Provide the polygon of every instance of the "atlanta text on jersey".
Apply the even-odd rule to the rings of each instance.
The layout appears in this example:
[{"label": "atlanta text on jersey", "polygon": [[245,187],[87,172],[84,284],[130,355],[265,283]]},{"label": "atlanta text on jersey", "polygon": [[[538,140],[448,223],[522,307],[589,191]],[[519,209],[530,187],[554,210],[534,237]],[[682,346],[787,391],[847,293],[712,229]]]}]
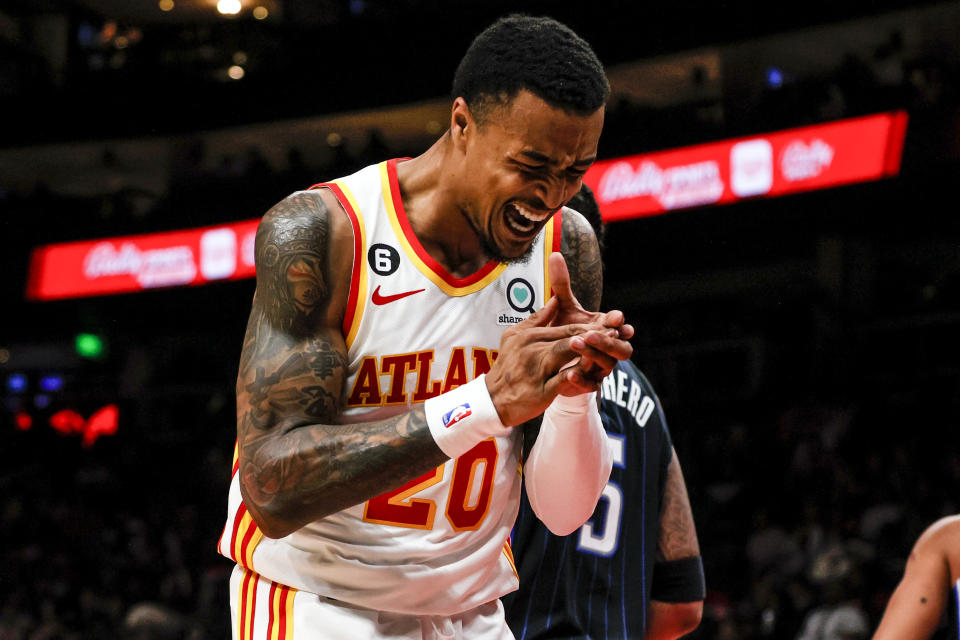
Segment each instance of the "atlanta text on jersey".
[{"label": "atlanta text on jersey", "polygon": [[[452,351],[442,379],[433,379],[432,374],[435,353],[432,349],[410,353],[364,357],[354,384],[347,401],[348,406],[372,406],[405,404],[409,402],[418,403],[451,390],[489,371],[498,354],[497,350],[490,350],[479,347],[455,347]],[[408,393],[406,382],[408,374],[416,374],[416,381],[412,393]],[[467,352],[469,348],[472,365],[472,375],[470,375]]]}]

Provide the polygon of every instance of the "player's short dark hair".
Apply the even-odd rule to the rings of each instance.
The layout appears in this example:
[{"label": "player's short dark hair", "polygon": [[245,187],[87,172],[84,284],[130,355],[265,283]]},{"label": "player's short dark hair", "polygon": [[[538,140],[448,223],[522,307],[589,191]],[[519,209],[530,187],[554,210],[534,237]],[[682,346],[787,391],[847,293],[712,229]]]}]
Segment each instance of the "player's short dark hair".
[{"label": "player's short dark hair", "polygon": [[491,107],[506,104],[525,88],[554,107],[581,115],[590,115],[603,106],[610,92],[603,66],[589,44],[565,25],[551,18],[513,14],[499,19],[475,38],[460,63],[454,77],[452,98],[463,97],[478,122],[482,123]]},{"label": "player's short dark hair", "polygon": [[602,257],[605,247],[605,230],[599,206],[591,189],[583,182],[579,191],[567,202],[567,206],[582,214],[590,224],[593,229],[598,242],[600,252]]}]

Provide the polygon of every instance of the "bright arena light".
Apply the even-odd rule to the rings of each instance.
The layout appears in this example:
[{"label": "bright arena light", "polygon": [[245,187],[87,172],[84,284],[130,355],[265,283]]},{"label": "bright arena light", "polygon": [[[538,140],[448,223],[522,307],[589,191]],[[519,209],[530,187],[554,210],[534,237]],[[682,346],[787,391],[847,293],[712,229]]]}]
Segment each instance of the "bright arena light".
[{"label": "bright arena light", "polygon": [[245,74],[244,68],[238,65],[234,65],[228,68],[227,73],[230,78],[234,80],[239,80],[243,78]]},{"label": "bright arena light", "polygon": [[268,17],[269,13],[267,8],[263,6],[258,6],[253,9],[253,15],[255,19],[260,20],[266,19]]},{"label": "bright arena light", "polygon": [[174,0],[159,0],[158,5],[161,10],[165,12],[171,11],[174,7]]},{"label": "bright arena light", "polygon": [[217,8],[220,13],[226,15],[235,15],[239,13],[242,7],[240,0],[218,0],[217,4]]}]

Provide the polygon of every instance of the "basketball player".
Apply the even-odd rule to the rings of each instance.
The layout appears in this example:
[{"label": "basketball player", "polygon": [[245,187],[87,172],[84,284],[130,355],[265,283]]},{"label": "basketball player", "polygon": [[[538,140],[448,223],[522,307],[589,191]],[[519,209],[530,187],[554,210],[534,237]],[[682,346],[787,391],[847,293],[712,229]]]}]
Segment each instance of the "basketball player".
[{"label": "basketball player", "polygon": [[903,577],[888,603],[878,628],[873,636],[873,640],[925,640],[931,637],[937,629],[945,613],[950,612],[951,628],[948,636],[955,639],[960,638],[957,611],[960,611],[960,516],[955,515],[940,519],[927,528],[917,540],[907,561]]},{"label": "basketball player", "polygon": [[[554,535],[536,519],[527,501],[523,499],[512,542],[520,579],[520,589],[503,598],[508,622],[516,637],[522,640],[554,638],[677,638],[697,628],[702,614],[705,585],[696,532],[683,476],[658,398],[648,380],[630,361],[623,361],[602,385],[601,417],[613,449],[614,468],[593,517],[576,532],[564,537]],[[586,184],[568,205],[583,214],[594,228],[602,249],[603,230],[599,207]]]},{"label": "basketball player", "polygon": [[594,232],[579,214],[562,208],[595,158],[609,89],[602,66],[588,45],[568,28],[550,19],[515,16],[498,21],[473,40],[455,75],[449,131],[416,159],[387,161],[285,199],[263,217],[256,239],[257,283],[238,375],[238,450],[220,552],[237,562],[230,585],[235,638],[511,638],[499,598],[518,586],[508,539],[520,501],[521,442],[534,443],[523,464],[527,495],[538,517],[557,533],[571,533],[591,515],[613,464],[594,398],[603,378],[631,353],[632,328],[619,311],[596,313],[601,287],[600,261]]}]

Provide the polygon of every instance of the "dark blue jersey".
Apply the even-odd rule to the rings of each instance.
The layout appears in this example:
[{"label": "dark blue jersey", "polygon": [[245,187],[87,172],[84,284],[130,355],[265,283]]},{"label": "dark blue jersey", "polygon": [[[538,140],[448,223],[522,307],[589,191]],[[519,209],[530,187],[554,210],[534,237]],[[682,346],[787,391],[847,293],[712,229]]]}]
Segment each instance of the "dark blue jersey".
[{"label": "dark blue jersey", "polygon": [[631,362],[620,362],[602,385],[601,417],[614,451],[614,464],[609,481],[590,520],[577,531],[566,537],[553,536],[535,516],[524,493],[512,541],[520,582],[519,590],[503,598],[508,623],[518,640],[549,638],[640,639],[644,634],[667,468],[672,457],[672,445],[662,409],[650,383]]}]

